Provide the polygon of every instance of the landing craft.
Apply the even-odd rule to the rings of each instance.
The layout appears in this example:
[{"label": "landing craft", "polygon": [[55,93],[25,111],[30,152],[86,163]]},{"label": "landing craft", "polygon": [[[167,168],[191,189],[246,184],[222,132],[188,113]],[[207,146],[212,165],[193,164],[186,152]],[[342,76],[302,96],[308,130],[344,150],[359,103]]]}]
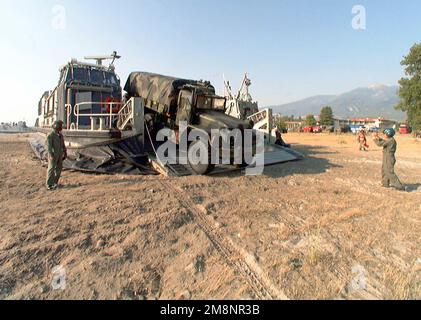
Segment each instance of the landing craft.
[{"label": "landing craft", "polygon": [[[102,56],[86,57],[85,60],[96,60],[95,64],[80,61],[73,59],[61,68],[58,84],[53,90],[44,92],[38,104],[38,118],[36,122],[37,131],[44,134],[50,132],[52,124],[58,120],[63,121],[64,125],[63,135],[69,152],[69,157],[64,164],[65,168],[86,171],[119,173],[117,172],[132,173],[150,172],[147,167],[148,158],[144,151],[143,100],[135,98],[123,102],[120,80],[115,71],[114,62],[121,57],[114,52],[109,56]],[[45,158],[45,151],[43,137],[31,141],[31,145],[34,150],[41,158]],[[108,67],[103,63],[108,60],[112,60]]]}]

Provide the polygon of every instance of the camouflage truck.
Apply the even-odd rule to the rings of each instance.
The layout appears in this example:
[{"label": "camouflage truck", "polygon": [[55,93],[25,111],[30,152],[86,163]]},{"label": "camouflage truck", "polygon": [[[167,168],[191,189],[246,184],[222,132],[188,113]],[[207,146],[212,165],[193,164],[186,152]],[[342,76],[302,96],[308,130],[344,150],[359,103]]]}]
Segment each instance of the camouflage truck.
[{"label": "camouflage truck", "polygon": [[[220,130],[225,129],[229,130],[238,129],[242,131],[253,128],[253,123],[232,117],[225,114],[226,104],[226,98],[215,95],[215,89],[209,82],[203,81],[188,80],[144,72],[134,72],[130,74],[124,89],[127,93],[127,98],[136,97],[140,97],[144,99],[145,107],[145,112],[149,113],[145,118],[148,116],[153,119],[154,123],[164,124],[165,126],[177,131],[181,121],[186,122],[189,130],[194,129],[199,129],[208,133],[210,138],[211,130],[216,129]],[[205,163],[193,164],[189,162],[191,169],[197,174],[206,174],[212,171],[215,166],[210,163]],[[189,148],[193,146],[195,142],[191,142]]]}]

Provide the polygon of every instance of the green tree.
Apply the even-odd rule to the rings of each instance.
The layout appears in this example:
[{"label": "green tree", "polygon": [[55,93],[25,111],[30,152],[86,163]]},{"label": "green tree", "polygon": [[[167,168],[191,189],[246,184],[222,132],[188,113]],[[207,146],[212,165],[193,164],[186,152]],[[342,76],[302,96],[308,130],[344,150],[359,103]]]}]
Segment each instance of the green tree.
[{"label": "green tree", "polygon": [[400,88],[399,89],[399,95],[401,99],[400,103],[394,108],[407,112],[408,122],[411,127],[415,130],[421,130],[421,44],[415,44],[410,50],[409,54],[402,59],[401,65],[405,67],[405,72],[406,76],[399,81]]},{"label": "green tree", "polygon": [[282,131],[287,129],[287,127],[286,122],[288,121],[288,117],[276,116],[275,116],[273,120],[273,127],[277,127]]},{"label": "green tree", "polygon": [[326,106],[321,109],[320,118],[320,124],[326,126],[330,126],[334,124],[333,111],[331,107],[330,106]]},{"label": "green tree", "polygon": [[317,122],[314,116],[315,115],[307,115],[306,118],[305,122],[307,126],[313,126],[317,124]]}]

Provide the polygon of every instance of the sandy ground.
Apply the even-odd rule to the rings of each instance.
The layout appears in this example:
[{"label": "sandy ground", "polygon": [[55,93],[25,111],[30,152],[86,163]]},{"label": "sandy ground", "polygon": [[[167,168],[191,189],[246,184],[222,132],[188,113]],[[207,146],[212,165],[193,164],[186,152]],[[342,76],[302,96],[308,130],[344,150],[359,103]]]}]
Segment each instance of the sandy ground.
[{"label": "sandy ground", "polygon": [[[380,188],[381,149],[373,148],[368,153],[360,153],[353,135],[330,135],[288,134],[285,139],[306,155],[306,160],[269,167],[261,177],[246,177],[237,172],[222,176],[173,178],[158,177],[89,175],[73,172],[64,172],[62,181],[64,189],[46,193],[44,188],[45,170],[33,156],[27,142],[29,135],[0,135],[0,299],[333,299],[421,299],[421,141],[407,136],[398,138],[399,147],[397,173],[412,192],[406,193]],[[52,283],[58,273],[56,266],[61,266],[63,276],[59,291]]]}]

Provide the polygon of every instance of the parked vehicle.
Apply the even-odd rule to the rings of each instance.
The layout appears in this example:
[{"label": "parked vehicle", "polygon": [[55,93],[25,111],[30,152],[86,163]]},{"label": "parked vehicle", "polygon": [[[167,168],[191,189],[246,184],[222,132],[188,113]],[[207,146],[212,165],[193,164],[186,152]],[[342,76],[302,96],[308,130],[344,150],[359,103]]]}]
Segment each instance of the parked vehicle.
[{"label": "parked vehicle", "polygon": [[402,134],[409,134],[411,133],[411,129],[408,125],[404,124],[401,124],[399,128],[399,133]]},{"label": "parked vehicle", "polygon": [[312,132],[315,133],[322,133],[323,130],[321,126],[313,126],[312,128]]},{"label": "parked vehicle", "polygon": [[307,126],[303,128],[303,132],[306,133],[313,133],[313,127],[311,126]]}]

